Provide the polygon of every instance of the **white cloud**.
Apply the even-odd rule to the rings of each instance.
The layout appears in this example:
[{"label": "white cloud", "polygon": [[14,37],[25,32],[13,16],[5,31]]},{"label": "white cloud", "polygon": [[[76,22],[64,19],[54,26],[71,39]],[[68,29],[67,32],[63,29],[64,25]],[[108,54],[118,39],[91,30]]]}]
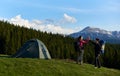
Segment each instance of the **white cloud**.
[{"label": "white cloud", "polygon": [[[28,28],[32,28],[37,30],[49,32],[63,34],[69,34],[75,32],[75,30],[70,29],[61,27],[59,24],[59,26],[55,24],[50,23],[53,22],[55,21],[53,21],[49,19],[50,20],[47,19],[48,24],[47,22],[46,24],[46,20],[40,21],[42,20],[37,20],[37,19],[30,21],[26,19],[24,19],[20,16],[22,15],[18,15],[10,19],[6,19],[11,23],[12,23],[16,25],[23,26]],[[75,22],[75,19],[71,17],[66,14],[64,15],[66,20],[70,22]]]},{"label": "white cloud", "polygon": [[77,20],[73,17],[66,14],[64,14],[64,21],[71,23],[75,23]]},{"label": "white cloud", "polygon": [[74,32],[74,31],[70,29],[66,29],[59,26],[57,26],[50,24],[48,24],[44,26],[40,29],[44,29],[44,31],[55,33],[66,34]]},{"label": "white cloud", "polygon": [[31,26],[30,22],[27,20],[21,18],[21,15],[17,15],[17,16],[12,18],[9,20],[11,24],[12,22],[13,24],[22,26],[30,28]]},{"label": "white cloud", "polygon": [[33,21],[32,19],[32,23],[36,24],[34,25],[39,25],[43,23],[42,21],[34,19]]}]

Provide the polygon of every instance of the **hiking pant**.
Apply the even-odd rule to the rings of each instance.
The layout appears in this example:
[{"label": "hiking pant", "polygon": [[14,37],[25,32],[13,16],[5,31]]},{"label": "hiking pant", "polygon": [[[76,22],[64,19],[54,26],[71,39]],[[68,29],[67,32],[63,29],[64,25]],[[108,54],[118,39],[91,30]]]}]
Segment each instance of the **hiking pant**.
[{"label": "hiking pant", "polygon": [[77,59],[77,63],[82,62],[83,62],[83,58],[84,50],[82,49],[81,48],[78,52]]},{"label": "hiking pant", "polygon": [[95,67],[101,68],[99,67],[101,67],[100,58],[100,54],[96,54],[95,57]]}]

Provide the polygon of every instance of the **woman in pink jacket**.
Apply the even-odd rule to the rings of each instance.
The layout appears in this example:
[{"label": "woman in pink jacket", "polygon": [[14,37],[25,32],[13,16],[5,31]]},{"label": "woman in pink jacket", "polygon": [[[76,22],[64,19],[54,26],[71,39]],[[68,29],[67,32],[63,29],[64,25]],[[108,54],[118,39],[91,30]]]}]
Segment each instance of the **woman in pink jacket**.
[{"label": "woman in pink jacket", "polygon": [[79,61],[81,65],[83,63],[83,59],[84,49],[84,44],[88,43],[89,41],[89,37],[87,40],[83,40],[83,38],[84,37],[80,36],[79,35],[77,44],[78,46],[77,59],[77,64],[79,64]]}]

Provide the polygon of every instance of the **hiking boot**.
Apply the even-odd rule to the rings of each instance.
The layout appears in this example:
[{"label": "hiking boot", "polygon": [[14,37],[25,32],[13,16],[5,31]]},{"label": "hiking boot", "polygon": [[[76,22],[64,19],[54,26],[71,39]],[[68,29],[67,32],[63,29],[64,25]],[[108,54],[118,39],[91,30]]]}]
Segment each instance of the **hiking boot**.
[{"label": "hiking boot", "polygon": [[100,66],[97,68],[102,68]]},{"label": "hiking boot", "polygon": [[93,67],[96,69],[97,69],[97,67]]},{"label": "hiking boot", "polygon": [[80,63],[82,66],[83,62],[83,61],[81,61]]}]

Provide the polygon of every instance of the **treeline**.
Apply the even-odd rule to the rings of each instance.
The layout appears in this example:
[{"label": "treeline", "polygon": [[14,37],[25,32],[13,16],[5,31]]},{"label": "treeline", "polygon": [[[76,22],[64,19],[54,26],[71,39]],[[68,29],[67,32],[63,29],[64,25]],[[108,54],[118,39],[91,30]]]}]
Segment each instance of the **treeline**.
[{"label": "treeline", "polygon": [[36,39],[36,38],[40,40],[46,45],[48,49],[51,54],[52,58],[69,58],[74,55],[74,49],[72,43],[73,45],[73,40],[75,39],[68,37],[63,36],[65,35],[55,34],[50,33],[39,31],[41,30],[37,30],[30,28],[30,29],[23,27],[17,26],[16,24],[16,26],[13,24],[8,23],[10,22],[4,21],[0,21],[0,53],[2,54],[6,54],[11,55],[15,53],[25,42],[31,39]]},{"label": "treeline", "polygon": [[[21,27],[16,25],[16,26],[13,24],[8,23],[10,22],[4,21],[0,21],[0,54],[2,54],[13,55],[26,41],[32,39],[36,38],[42,41],[47,47],[52,57],[52,58],[65,59],[67,58],[72,59],[76,59],[76,52],[74,48],[74,39],[68,36],[64,36],[59,34],[55,34],[39,31],[41,30],[37,30],[30,28],[30,29],[23,27]],[[102,63],[103,66],[116,68],[120,69],[120,44],[106,44],[105,53],[103,54],[101,59]],[[89,63],[93,64],[94,62],[94,48],[93,50],[94,46],[90,43],[88,44],[86,44],[85,47],[84,61],[87,63]]]}]

